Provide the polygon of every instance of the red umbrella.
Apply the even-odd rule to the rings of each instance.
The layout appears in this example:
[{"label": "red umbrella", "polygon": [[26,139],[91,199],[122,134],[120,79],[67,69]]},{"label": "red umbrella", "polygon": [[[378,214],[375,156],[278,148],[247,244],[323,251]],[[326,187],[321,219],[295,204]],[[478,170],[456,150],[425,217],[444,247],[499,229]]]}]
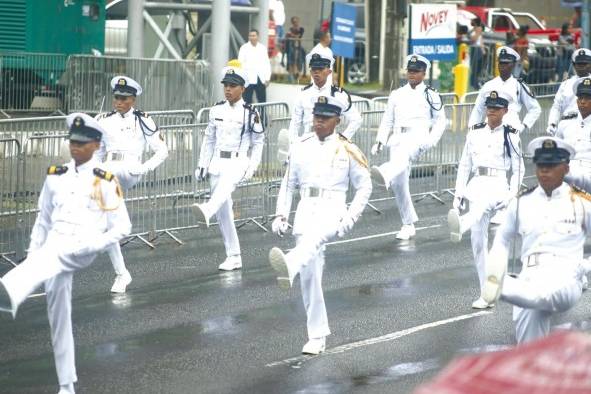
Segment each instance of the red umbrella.
[{"label": "red umbrella", "polygon": [[433,381],[418,388],[413,394],[568,394],[591,394],[591,336],[583,333],[568,331],[560,331],[548,337],[503,351],[466,356],[454,361],[439,374]]}]

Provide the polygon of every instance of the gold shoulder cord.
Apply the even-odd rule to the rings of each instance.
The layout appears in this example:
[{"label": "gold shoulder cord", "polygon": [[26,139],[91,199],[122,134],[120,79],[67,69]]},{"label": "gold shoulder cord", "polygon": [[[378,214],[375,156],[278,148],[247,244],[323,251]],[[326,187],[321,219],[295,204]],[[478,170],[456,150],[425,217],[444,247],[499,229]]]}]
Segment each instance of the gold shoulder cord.
[{"label": "gold shoulder cord", "polygon": [[91,198],[96,201],[100,209],[104,211],[113,211],[119,208],[120,204],[123,199],[123,193],[117,178],[113,176],[116,186],[116,194],[120,197],[117,204],[112,207],[107,207],[104,200],[101,187],[101,178],[96,176],[93,185],[93,192]]},{"label": "gold shoulder cord", "polygon": [[342,144],[349,155],[362,166],[367,169],[369,169],[369,167],[367,159],[363,153],[355,146],[346,139],[345,138],[341,138]]},{"label": "gold shoulder cord", "polygon": [[[573,203],[573,210],[575,214],[575,221],[576,219],[575,198],[573,197],[577,196],[581,199],[584,199],[588,201],[591,201],[591,195],[585,191],[573,185],[571,185],[571,200]],[[583,219],[582,223],[584,228],[586,227],[585,224],[585,218],[586,216],[585,207],[582,201],[580,200],[579,200],[583,213]]]}]

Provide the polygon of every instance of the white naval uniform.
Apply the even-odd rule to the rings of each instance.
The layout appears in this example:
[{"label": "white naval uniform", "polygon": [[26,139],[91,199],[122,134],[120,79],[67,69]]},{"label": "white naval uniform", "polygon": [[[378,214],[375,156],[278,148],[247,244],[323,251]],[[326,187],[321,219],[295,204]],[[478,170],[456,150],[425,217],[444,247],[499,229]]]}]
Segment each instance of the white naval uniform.
[{"label": "white naval uniform", "polygon": [[490,252],[490,258],[494,257],[506,261],[509,255],[510,245],[518,233],[522,238],[521,257],[523,268],[517,279],[506,275],[504,279],[500,299],[514,305],[513,318],[516,324],[516,338],[518,343],[534,340],[548,334],[550,330],[550,320],[553,313],[567,311],[581,298],[582,288],[582,279],[587,268],[583,258],[583,250],[585,239],[591,232],[591,204],[587,199],[574,192],[568,184],[564,183],[548,197],[540,186],[512,201],[507,209],[507,220],[499,227]]},{"label": "white naval uniform", "polygon": [[[322,288],[325,243],[336,236],[341,219],[346,216],[356,221],[361,215],[370,197],[372,188],[366,160],[357,147],[341,136],[334,133],[321,142],[315,134],[306,135],[293,145],[289,164],[278,195],[276,214],[287,218],[290,212],[293,193],[299,186],[301,198],[298,204],[293,225],[293,233],[296,237],[296,247],[286,254],[286,259],[292,279],[299,273],[303,300],[306,311],[308,335],[310,339],[322,338],[330,334]],[[356,190],[355,196],[347,210],[346,195],[350,182]]]},{"label": "white naval uniform", "polygon": [[[295,102],[289,128],[290,141],[295,142],[299,140],[298,136],[313,132],[312,128],[313,122],[313,109],[315,104],[320,96],[332,96],[342,102],[344,108],[342,115],[347,122],[347,128],[341,133],[350,140],[360,127],[362,122],[361,116],[355,107],[351,106],[351,99],[346,91],[333,85],[331,76],[330,74],[327,80],[323,87],[319,88],[313,82],[302,89]],[[303,129],[302,133],[299,132]]]},{"label": "white naval uniform", "polygon": [[[460,196],[469,200],[469,211],[460,217],[460,232],[464,233],[470,228],[472,249],[481,289],[485,282],[485,259],[488,247],[488,232],[490,221],[497,211],[496,205],[517,195],[525,170],[520,147],[520,139],[515,129],[507,129],[507,135],[509,143],[510,157],[505,146],[505,124],[493,129],[486,123],[481,123],[472,128],[467,134],[466,141],[458,167],[456,183],[456,196]],[[511,170],[511,177],[508,185],[506,173]]]},{"label": "white naval uniform", "polygon": [[554,124],[556,126],[560,124],[562,117],[579,112],[576,102],[577,98],[573,90],[573,85],[579,78],[576,74],[561,83],[557,92],[554,98],[554,100],[548,116],[548,125]]},{"label": "white naval uniform", "polygon": [[563,120],[559,123],[556,133],[556,137],[563,139],[575,148],[575,155],[570,161],[569,165],[570,169],[564,180],[586,190],[590,190],[591,186],[591,115],[583,119],[577,108],[577,118]]},{"label": "white naval uniform", "polygon": [[[517,79],[511,76],[505,81],[499,76],[490,80],[483,85],[480,90],[469,118],[468,126],[471,127],[486,120],[486,107],[485,102],[487,97],[491,91],[502,91],[512,99],[509,100],[508,113],[503,117],[503,122],[522,132],[522,124],[531,129],[541,114],[541,108],[537,100],[529,95],[522,84]],[[520,112],[523,105],[528,111],[522,122],[519,118]]]},{"label": "white naval uniform", "polygon": [[209,115],[209,120],[201,148],[198,167],[207,169],[210,179],[212,191],[210,200],[201,206],[207,211],[216,214],[225,247],[227,257],[241,255],[240,246],[234,222],[231,194],[239,183],[249,171],[254,172],[258,167],[261,161],[264,142],[263,128],[257,111],[241,99],[232,105],[227,101],[220,102],[211,108]]},{"label": "white naval uniform", "polygon": [[[422,82],[413,89],[409,83],[391,92],[388,99],[387,105],[378,130],[376,142],[389,147],[389,161],[379,166],[379,170],[383,174],[386,181],[386,187],[391,187],[396,198],[403,225],[410,225],[417,221],[418,217],[414,208],[410,194],[409,185],[410,168],[412,161],[416,160],[423,152],[433,147],[437,144],[445,130],[446,124],[445,115],[439,95]],[[426,93],[433,104],[434,110],[427,100]]]},{"label": "white naval uniform", "polygon": [[[60,385],[67,385],[77,381],[75,365],[75,356],[71,317],[71,294],[73,273],[91,264],[99,252],[130,233],[131,225],[123,198],[117,190],[116,180],[108,181],[94,175],[93,170],[101,164],[94,159],[77,167],[72,161],[66,165],[68,169],[64,174],[47,176],[40,195],[38,205],[40,210],[32,230],[30,244],[27,258],[0,279],[11,298],[13,315],[24,300],[44,282],[47,295],[47,305],[56,369]],[[102,209],[99,202],[102,198],[103,207],[108,210]]]},{"label": "white naval uniform", "polygon": [[[168,149],[152,118],[140,111],[136,111],[133,107],[123,115],[115,111],[97,115],[96,119],[104,130],[99,150],[95,154],[99,161],[104,161],[104,167],[117,176],[122,188],[126,192],[138,183],[142,175],[157,168],[168,157]],[[106,250],[117,275],[124,275],[127,271],[119,243],[115,243]],[[154,151],[154,155],[144,163],[141,162],[143,154],[147,147]]]}]

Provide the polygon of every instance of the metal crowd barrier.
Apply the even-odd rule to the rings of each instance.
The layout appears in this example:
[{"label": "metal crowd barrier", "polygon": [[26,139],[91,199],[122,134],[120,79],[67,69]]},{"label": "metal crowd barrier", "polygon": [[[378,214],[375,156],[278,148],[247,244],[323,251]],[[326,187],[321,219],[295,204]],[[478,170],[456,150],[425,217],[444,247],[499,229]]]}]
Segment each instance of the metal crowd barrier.
[{"label": "metal crowd barrier", "polygon": [[[150,113],[158,123],[169,149],[169,158],[153,172],[144,177],[125,197],[134,227],[133,236],[153,247],[159,236],[168,236],[177,242],[182,243],[177,231],[200,226],[190,212],[190,204],[208,199],[210,191],[208,182],[196,182],[194,174],[206,124],[198,122],[197,116],[190,111],[162,111]],[[0,187],[0,260],[14,261],[14,256],[22,256],[29,234],[37,213],[37,201],[48,165],[60,163],[59,146],[64,137],[65,125],[62,118],[60,127],[53,118],[43,118],[39,120],[23,119],[20,126],[18,120],[0,121],[0,130],[10,130],[15,135],[0,139],[0,167],[3,173]],[[262,163],[252,179],[239,186],[233,196],[236,219],[239,226],[252,223],[266,230],[265,225],[274,214],[277,192],[286,167],[277,157],[277,137],[280,129],[288,127],[290,120],[285,102],[259,106],[268,115]],[[411,167],[411,194],[416,198],[432,197],[440,201],[444,194],[453,191],[459,162],[468,130],[468,119],[474,104],[465,103],[444,105],[447,122],[446,130],[437,146],[422,154]],[[388,159],[388,148],[376,156],[369,155],[383,114],[380,110],[362,111],[363,124],[352,139],[365,154],[372,165],[379,165]],[[521,135],[521,145],[524,150],[530,140],[545,133],[546,123],[553,96],[538,97],[543,112],[534,127]],[[389,190],[375,187],[372,202],[394,198]],[[526,164],[527,181],[532,180],[533,166]],[[34,129],[45,131],[35,133]]]}]

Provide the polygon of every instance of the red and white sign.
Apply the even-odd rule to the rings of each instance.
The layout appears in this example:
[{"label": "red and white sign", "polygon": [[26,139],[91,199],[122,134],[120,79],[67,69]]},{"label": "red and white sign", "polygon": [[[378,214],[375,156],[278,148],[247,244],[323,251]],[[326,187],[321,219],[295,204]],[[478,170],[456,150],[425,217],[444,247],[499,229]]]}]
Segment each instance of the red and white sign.
[{"label": "red and white sign", "polygon": [[411,39],[426,39],[455,38],[456,34],[457,10],[456,5],[452,4],[412,4],[411,17]]}]

